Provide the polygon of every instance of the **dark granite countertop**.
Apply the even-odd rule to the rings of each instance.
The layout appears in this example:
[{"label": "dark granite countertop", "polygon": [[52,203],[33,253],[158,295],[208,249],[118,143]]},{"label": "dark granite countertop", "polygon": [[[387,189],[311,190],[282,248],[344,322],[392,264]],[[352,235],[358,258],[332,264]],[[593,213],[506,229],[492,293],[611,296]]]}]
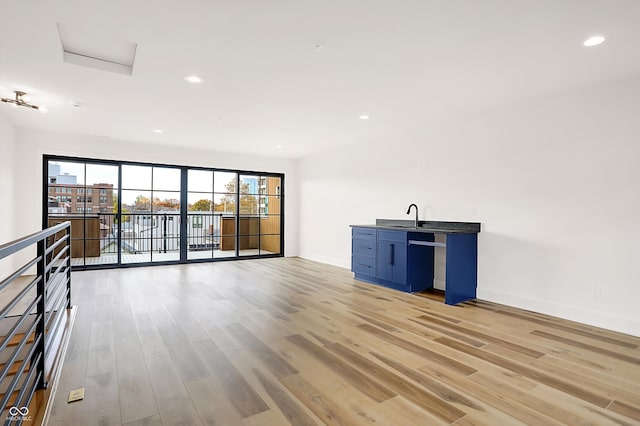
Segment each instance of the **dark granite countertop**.
[{"label": "dark granite countertop", "polygon": [[414,221],[410,220],[382,219],[376,219],[376,225],[349,225],[352,227],[375,228],[379,229],[402,230],[409,232],[438,233],[480,233],[481,224],[477,222],[459,222],[437,221],[419,221],[419,227],[415,228]]}]

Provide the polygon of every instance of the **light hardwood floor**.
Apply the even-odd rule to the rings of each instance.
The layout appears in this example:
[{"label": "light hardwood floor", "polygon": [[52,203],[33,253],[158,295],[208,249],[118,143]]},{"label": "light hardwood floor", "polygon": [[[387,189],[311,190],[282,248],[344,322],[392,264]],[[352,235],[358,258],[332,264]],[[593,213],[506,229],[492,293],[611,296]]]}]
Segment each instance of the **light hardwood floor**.
[{"label": "light hardwood floor", "polygon": [[[440,424],[477,425],[640,424],[640,339],[542,315],[481,301],[451,307],[444,304],[439,296],[407,294],[355,281],[347,270],[296,258],[273,259],[83,272],[73,273],[73,302],[79,309],[49,423],[53,425],[201,425],[302,425],[327,424],[436,425]],[[69,389],[86,387],[85,400],[66,404]]]}]

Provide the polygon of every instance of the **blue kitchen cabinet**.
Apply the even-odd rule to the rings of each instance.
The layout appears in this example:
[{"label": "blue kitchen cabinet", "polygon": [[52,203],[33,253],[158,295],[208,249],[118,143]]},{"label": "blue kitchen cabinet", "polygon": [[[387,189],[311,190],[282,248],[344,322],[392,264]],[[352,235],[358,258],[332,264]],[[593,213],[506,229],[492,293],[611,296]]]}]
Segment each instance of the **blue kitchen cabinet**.
[{"label": "blue kitchen cabinet", "polygon": [[[372,226],[352,225],[352,270],[356,279],[407,292],[419,292],[433,287],[435,247],[443,247],[446,251],[446,279],[445,304],[456,304],[476,297],[477,277],[477,236],[480,224],[474,223],[439,222],[426,222],[426,226],[415,228],[401,226],[397,227],[381,225]],[[446,243],[435,241],[435,234],[446,234]]]},{"label": "blue kitchen cabinet", "polygon": [[[373,228],[353,227],[352,232],[352,269],[356,278],[362,281],[368,282],[407,292],[421,291],[433,286],[433,247],[414,247],[408,245],[409,235],[406,230],[381,230]],[[433,234],[421,234],[414,238],[433,241]]]}]

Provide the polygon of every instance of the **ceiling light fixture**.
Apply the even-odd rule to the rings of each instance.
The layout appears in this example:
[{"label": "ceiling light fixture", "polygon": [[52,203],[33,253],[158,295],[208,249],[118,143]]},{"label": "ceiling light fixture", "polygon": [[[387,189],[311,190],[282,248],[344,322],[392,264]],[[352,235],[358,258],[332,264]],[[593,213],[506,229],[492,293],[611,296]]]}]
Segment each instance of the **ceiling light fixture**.
[{"label": "ceiling light fixture", "polygon": [[14,91],[15,95],[15,99],[7,98],[1,98],[2,102],[8,103],[15,107],[21,106],[34,109],[39,110],[44,113],[47,113],[47,109],[43,107],[39,107],[39,106],[28,103],[26,98],[27,94],[24,92],[16,90]]},{"label": "ceiling light fixture", "polygon": [[193,83],[195,84],[204,82],[203,81],[203,79],[195,75],[188,75],[190,76],[186,76],[185,79],[188,82]]},{"label": "ceiling light fixture", "polygon": [[163,133],[163,130],[160,129],[156,129],[152,131],[155,133],[159,133],[157,134]]},{"label": "ceiling light fixture", "polygon": [[371,117],[367,114],[361,114],[359,117],[359,119],[363,120],[367,120]]},{"label": "ceiling light fixture", "polygon": [[587,47],[591,47],[596,46],[604,42],[605,41],[605,37],[601,36],[593,36],[584,41],[583,45]]}]

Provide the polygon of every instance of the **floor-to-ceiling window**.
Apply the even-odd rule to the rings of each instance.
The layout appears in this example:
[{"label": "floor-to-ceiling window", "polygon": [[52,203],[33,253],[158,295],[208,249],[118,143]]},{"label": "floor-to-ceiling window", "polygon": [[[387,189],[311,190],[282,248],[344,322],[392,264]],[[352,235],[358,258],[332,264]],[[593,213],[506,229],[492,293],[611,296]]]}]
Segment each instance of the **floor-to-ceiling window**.
[{"label": "floor-to-ceiling window", "polygon": [[225,258],[282,255],[282,226],[281,205],[283,174],[263,173],[178,166],[80,159],[65,157],[45,156],[46,184],[45,225],[49,225],[68,220],[72,222],[72,259],[74,267],[94,267],[215,260]]},{"label": "floor-to-ceiling window", "polygon": [[213,197],[213,171],[209,170],[188,170],[188,193],[187,197],[188,209],[187,219],[188,247],[187,259],[212,259],[214,255],[214,250],[219,249],[220,245],[220,221],[214,210]]},{"label": "floor-to-ceiling window", "polygon": [[198,259],[227,258],[236,256],[235,244],[236,234],[235,223],[236,211],[236,195],[237,172],[194,169],[188,169],[188,199],[187,232],[188,238],[187,255],[188,259]]},{"label": "floor-to-ceiling window", "polygon": [[217,171],[214,174],[214,211],[219,215],[220,225],[219,223],[220,236],[219,255],[222,257],[231,257],[236,256],[236,251],[235,247],[236,235],[235,220],[237,213],[237,209],[236,205],[237,195],[236,189],[237,185],[237,172]]},{"label": "floor-to-ceiling window", "polygon": [[111,233],[116,222],[118,183],[118,166],[82,161],[48,161],[47,166],[48,173],[47,180],[47,227],[65,221],[70,221],[72,226],[71,241],[71,250],[72,262],[74,266],[118,264],[116,237]]},{"label": "floor-to-ceiling window", "polygon": [[281,219],[280,200],[281,178],[276,176],[266,176],[258,174],[241,174],[239,195],[240,199],[239,246],[239,254],[245,256],[257,254],[280,254]]},{"label": "floor-to-ceiling window", "polygon": [[122,228],[121,233],[122,263],[140,263],[176,261],[180,260],[180,238],[181,172],[179,168],[133,165],[121,165],[122,171],[122,198],[121,202]]},{"label": "floor-to-ceiling window", "polygon": [[86,185],[84,189],[84,195],[80,195],[76,198],[78,210],[83,209],[84,213],[84,236],[85,254],[84,258],[85,264],[92,262],[96,264],[116,264],[118,260],[117,255],[117,247],[114,242],[110,231],[113,227],[117,211],[113,209],[117,202],[118,184],[118,167],[113,165],[85,163],[86,177]]}]

